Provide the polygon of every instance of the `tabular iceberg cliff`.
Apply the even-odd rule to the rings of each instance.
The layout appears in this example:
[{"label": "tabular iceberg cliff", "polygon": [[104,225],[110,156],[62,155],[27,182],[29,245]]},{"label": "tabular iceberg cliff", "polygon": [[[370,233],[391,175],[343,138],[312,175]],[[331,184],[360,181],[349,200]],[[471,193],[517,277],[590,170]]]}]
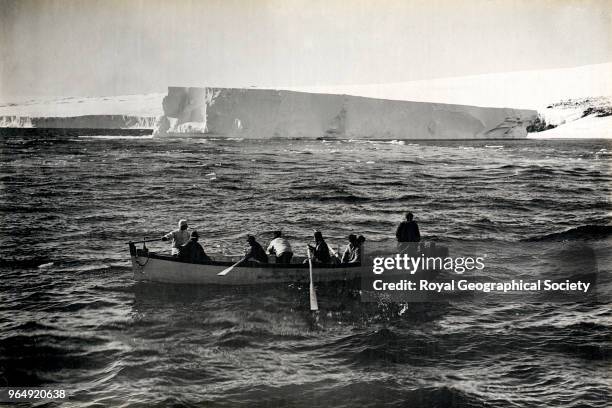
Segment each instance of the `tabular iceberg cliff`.
[{"label": "tabular iceberg cliff", "polygon": [[128,95],[112,97],[69,98],[32,100],[0,105],[0,128],[124,129],[152,129],[156,135],[215,135],[229,137],[260,138],[309,138],[330,137],[362,139],[455,139],[488,138],[524,138],[527,134],[526,129],[537,117],[537,111],[500,108],[485,108],[472,106],[390,100],[333,94],[324,94],[279,90],[219,88],[192,88],[170,87],[167,94]]},{"label": "tabular iceberg cliff", "polygon": [[119,115],[83,115],[81,116],[55,117],[4,116],[0,116],[0,128],[36,128],[59,129],[151,129],[156,128],[158,117]]},{"label": "tabular iceberg cliff", "polygon": [[164,96],[163,94],[146,94],[142,95],[129,95],[90,97],[66,97],[62,98],[50,97],[17,101],[10,103],[0,103],[0,128],[50,128],[73,129],[154,129],[158,119],[162,113],[161,102]]},{"label": "tabular iceberg cliff", "polygon": [[327,137],[393,139],[407,138],[414,139],[524,138],[527,134],[526,128],[537,116],[537,111],[502,108],[486,108],[471,106],[387,100],[343,95],[319,94],[290,91],[251,89],[170,87],[163,101],[164,113],[155,132],[157,135],[194,133],[247,138],[308,138]]}]

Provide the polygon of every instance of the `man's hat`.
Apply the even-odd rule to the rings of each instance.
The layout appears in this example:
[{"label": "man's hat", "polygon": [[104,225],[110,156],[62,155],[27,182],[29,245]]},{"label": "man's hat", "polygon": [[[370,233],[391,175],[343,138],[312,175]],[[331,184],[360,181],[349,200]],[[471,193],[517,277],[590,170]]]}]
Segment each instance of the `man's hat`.
[{"label": "man's hat", "polygon": [[194,231],[191,232],[190,237],[193,238],[199,238],[199,236],[198,232],[194,230]]}]

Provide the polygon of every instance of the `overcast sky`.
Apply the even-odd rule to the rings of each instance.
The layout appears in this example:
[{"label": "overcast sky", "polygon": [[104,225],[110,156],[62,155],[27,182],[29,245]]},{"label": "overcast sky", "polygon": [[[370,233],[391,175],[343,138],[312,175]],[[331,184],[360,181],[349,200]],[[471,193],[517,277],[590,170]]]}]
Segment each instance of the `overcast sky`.
[{"label": "overcast sky", "polygon": [[516,0],[383,1],[379,0],[237,1],[118,0],[96,1],[0,0],[0,98],[51,95],[63,96],[114,95],[164,91],[168,85],[241,87],[247,86],[278,87],[386,83],[511,71],[571,67],[612,61],[612,1]]}]

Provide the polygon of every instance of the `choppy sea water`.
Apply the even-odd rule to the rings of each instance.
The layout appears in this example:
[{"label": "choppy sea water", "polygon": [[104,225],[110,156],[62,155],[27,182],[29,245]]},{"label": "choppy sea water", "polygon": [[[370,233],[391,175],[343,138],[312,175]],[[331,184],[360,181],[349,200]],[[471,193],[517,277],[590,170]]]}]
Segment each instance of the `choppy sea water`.
[{"label": "choppy sea water", "polygon": [[[612,315],[610,311],[610,277],[611,143],[606,141],[477,141],[419,142],[173,139],[81,137],[64,133],[61,137],[51,135],[1,138],[0,258],[0,386],[46,386],[66,389],[70,397],[66,405],[91,406],[381,406],[525,406],[610,406]],[[224,288],[135,283],[131,278],[127,240],[160,236],[175,228],[178,218],[186,218],[200,233],[207,253],[241,253],[247,231],[268,242],[271,230],[281,228],[299,250],[317,227],[335,244],[341,244],[349,232],[364,234],[372,246],[392,243],[395,227],[407,209],[415,214],[425,239],[448,245],[453,253],[474,256],[490,252],[485,271],[492,279],[535,278],[550,272],[586,278],[597,283],[597,295],[576,298],[492,298],[430,304],[362,303],[355,292],[329,286],[319,291],[320,320],[314,325],[308,307],[308,289],[289,284],[272,287]],[[152,243],[150,250],[167,250],[166,245]]]}]

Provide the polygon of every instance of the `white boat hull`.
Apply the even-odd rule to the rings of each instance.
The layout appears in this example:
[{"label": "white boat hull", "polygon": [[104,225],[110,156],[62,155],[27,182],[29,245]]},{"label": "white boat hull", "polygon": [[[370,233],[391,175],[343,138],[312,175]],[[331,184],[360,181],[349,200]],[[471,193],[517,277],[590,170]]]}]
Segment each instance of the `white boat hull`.
[{"label": "white boat hull", "polygon": [[[138,250],[131,244],[130,249],[133,273],[135,281],[144,281],[183,284],[241,285],[251,285],[290,282],[309,282],[309,269],[308,264],[297,263],[288,265],[272,264],[259,264],[248,261],[247,265],[234,267],[227,275],[220,276],[217,274],[236,262],[231,260],[211,262],[199,264],[182,262],[173,257],[156,254]],[[332,265],[313,268],[313,281],[319,282],[343,280],[359,278],[369,268],[359,265]]]},{"label": "white boat hull", "polygon": [[[132,267],[135,280],[153,282],[183,284],[242,285],[251,285],[292,282],[297,283],[310,283],[309,272],[309,267],[307,263],[301,263],[301,258],[296,258],[297,263],[288,265],[274,264],[259,264],[251,261],[247,265],[234,267],[228,274],[220,276],[217,274],[235,263],[236,260],[228,259],[198,264],[183,262],[171,256],[161,255],[142,250],[137,250],[132,242],[130,248]],[[328,265],[322,266],[316,264],[313,268],[313,279],[315,283],[320,282],[341,281],[357,279],[368,276],[372,278],[372,260],[364,257],[363,262],[359,264]]]},{"label": "white boat hull", "polygon": [[[235,267],[228,275],[221,276],[217,274],[230,265],[198,264],[193,264],[141,256],[132,256],[132,263],[135,281],[144,281],[183,284],[247,285],[266,284],[288,282],[309,282],[309,272],[308,265],[292,265],[288,267],[283,265],[268,264],[260,267]],[[313,280],[317,282],[352,279],[360,277],[364,268],[360,266],[354,267],[313,268]]]}]

